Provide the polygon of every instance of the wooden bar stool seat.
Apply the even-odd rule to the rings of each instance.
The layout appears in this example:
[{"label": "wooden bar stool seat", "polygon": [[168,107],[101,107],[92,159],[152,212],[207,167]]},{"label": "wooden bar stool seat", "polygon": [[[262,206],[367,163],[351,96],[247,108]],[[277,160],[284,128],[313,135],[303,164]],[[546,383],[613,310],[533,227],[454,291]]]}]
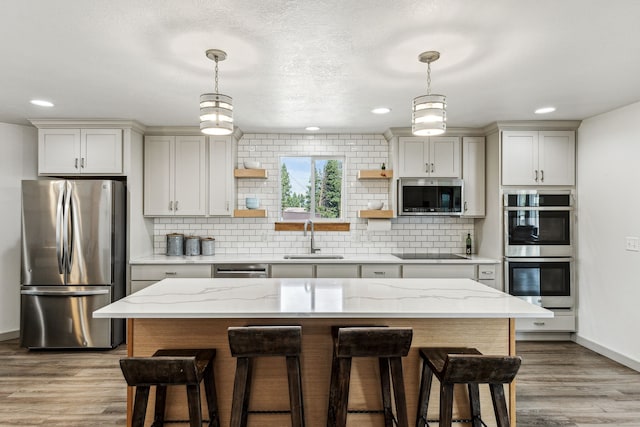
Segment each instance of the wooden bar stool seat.
[{"label": "wooden bar stool seat", "polygon": [[[165,407],[167,386],[182,385],[186,386],[189,411],[189,422],[192,427],[201,427],[203,422],[201,410],[200,383],[204,380],[209,419],[204,421],[209,423],[209,427],[219,427],[217,400],[213,369],[213,363],[216,353],[216,349],[165,349],[157,351],[152,357],[132,357],[120,359],[120,365],[124,376],[129,386],[135,386],[136,390],[132,420],[132,427],[143,427],[146,412],[150,387],[156,386],[156,396],[153,427],[164,425]],[[165,422],[182,422],[179,420],[171,420]]]},{"label": "wooden bar stool seat", "polygon": [[[230,327],[228,331],[229,343],[232,356],[237,358],[234,385],[230,427],[246,427],[249,413],[290,413],[292,427],[304,427],[304,417],[300,360],[301,350],[301,326],[249,326],[247,327]],[[271,411],[250,411],[249,406],[252,378],[253,364],[255,357],[277,357],[275,356],[285,357],[287,370],[290,408],[284,411],[277,410]]]},{"label": "wooden bar stool seat", "polygon": [[453,398],[454,384],[464,384],[468,386],[471,420],[455,420],[463,422],[470,422],[473,427],[479,427],[485,425],[480,416],[479,384],[488,384],[491,392],[495,416],[498,427],[509,427],[510,425],[503,385],[511,383],[515,377],[521,364],[521,357],[505,356],[482,355],[476,348],[456,347],[419,348],[422,363],[422,373],[419,396],[416,426],[421,427],[428,426],[427,419],[427,413],[433,374],[437,377],[440,383],[440,396],[439,427],[450,427],[452,422]]},{"label": "wooden bar stool seat", "polygon": [[[383,413],[385,427],[392,427],[395,421],[398,427],[408,427],[408,422],[402,364],[402,357],[407,356],[411,345],[412,337],[412,328],[382,327],[335,327],[333,331],[333,353],[327,425],[329,427],[345,427],[347,421],[348,405],[351,365],[352,357],[373,357],[378,359],[380,374],[380,382],[383,410],[359,411],[353,412],[376,412]],[[393,385],[396,413],[394,417],[391,395],[391,382]]]}]

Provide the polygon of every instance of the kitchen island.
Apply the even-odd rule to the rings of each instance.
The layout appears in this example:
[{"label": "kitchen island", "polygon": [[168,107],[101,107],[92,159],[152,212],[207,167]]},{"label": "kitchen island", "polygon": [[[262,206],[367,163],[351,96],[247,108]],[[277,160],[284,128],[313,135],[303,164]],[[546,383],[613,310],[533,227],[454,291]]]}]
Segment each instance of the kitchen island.
[{"label": "kitchen island", "polygon": [[[469,279],[166,279],[94,312],[94,317],[128,319],[128,355],[147,356],[162,348],[186,348],[209,347],[218,349],[215,365],[216,384],[222,425],[228,425],[229,420],[235,363],[228,350],[227,331],[228,326],[265,325],[301,325],[303,333],[302,369],[305,416],[308,427],[325,426],[332,350],[330,329],[335,325],[411,326],[414,331],[412,348],[404,363],[409,419],[415,416],[420,368],[417,348],[424,346],[472,346],[487,354],[515,354],[514,318],[552,317],[553,313]],[[256,379],[252,395],[251,410],[284,409],[288,407],[284,362],[278,359],[260,359],[256,365]],[[380,408],[375,365],[372,361],[356,359],[353,366],[350,399],[350,408]],[[186,398],[182,389],[169,395],[168,418],[185,418]],[[249,421],[263,425],[289,425],[288,415],[251,415]],[[368,414],[349,414],[349,425],[360,426],[378,425],[380,416]],[[493,419],[488,390],[482,389],[482,414],[489,420]],[[428,418],[437,418],[438,392],[434,390]],[[515,388],[508,389],[511,417],[515,421]],[[130,389],[128,396],[128,413],[130,417],[133,393]],[[466,405],[453,410],[462,417],[466,412]],[[149,413],[153,410],[150,399]]]}]

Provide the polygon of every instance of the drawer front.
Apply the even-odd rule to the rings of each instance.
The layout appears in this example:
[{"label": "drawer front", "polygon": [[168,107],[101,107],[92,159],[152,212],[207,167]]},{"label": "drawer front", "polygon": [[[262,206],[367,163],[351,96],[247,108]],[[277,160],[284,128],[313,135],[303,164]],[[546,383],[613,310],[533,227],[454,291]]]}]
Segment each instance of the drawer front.
[{"label": "drawer front", "polygon": [[363,264],[361,267],[361,278],[401,278],[401,269],[400,265],[394,264]]},{"label": "drawer front", "polygon": [[533,319],[524,318],[516,319],[516,331],[521,332],[575,332],[575,315],[557,315],[553,318],[531,318]]},{"label": "drawer front", "polygon": [[314,270],[313,265],[307,264],[272,264],[270,268],[272,278],[314,278]]},{"label": "drawer front", "polygon": [[477,280],[481,283],[498,290],[502,292],[502,288],[499,286],[499,282],[495,280]]},{"label": "drawer front", "polygon": [[358,265],[348,264],[340,264],[342,265],[334,264],[317,264],[316,267],[316,278],[358,278],[359,276]]},{"label": "drawer front", "polygon": [[131,280],[161,280],[165,278],[208,278],[212,277],[212,266],[208,264],[188,265],[178,264],[159,264],[155,265],[131,265]]},{"label": "drawer front", "polygon": [[479,264],[478,267],[478,278],[480,281],[485,280],[495,280],[496,276],[496,266],[492,264]]},{"label": "drawer front", "polygon": [[476,265],[470,264],[421,264],[404,264],[403,267],[402,274],[403,278],[466,278],[475,279],[476,275],[475,274]]},{"label": "drawer front", "polygon": [[157,283],[157,281],[149,280],[147,281],[132,281],[131,284],[131,292],[129,293],[134,293],[147,287],[155,283]]}]

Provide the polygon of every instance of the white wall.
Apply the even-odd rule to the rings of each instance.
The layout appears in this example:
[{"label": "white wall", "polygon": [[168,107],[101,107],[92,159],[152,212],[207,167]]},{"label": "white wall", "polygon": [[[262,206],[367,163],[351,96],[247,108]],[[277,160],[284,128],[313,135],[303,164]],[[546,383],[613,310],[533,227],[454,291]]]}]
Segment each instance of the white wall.
[{"label": "white wall", "polygon": [[640,340],[637,333],[637,326],[640,322],[640,252],[625,251],[625,236],[640,236],[640,102],[584,121],[578,131],[577,160],[577,175],[578,261],[576,266],[578,285],[578,342],[617,357],[621,361],[632,366],[640,366]]},{"label": "white wall", "polygon": [[0,123],[0,208],[0,283],[0,339],[15,337],[19,328],[20,295],[19,293],[20,281],[21,198],[21,180],[36,178],[37,174],[37,132],[35,128],[31,127]]}]

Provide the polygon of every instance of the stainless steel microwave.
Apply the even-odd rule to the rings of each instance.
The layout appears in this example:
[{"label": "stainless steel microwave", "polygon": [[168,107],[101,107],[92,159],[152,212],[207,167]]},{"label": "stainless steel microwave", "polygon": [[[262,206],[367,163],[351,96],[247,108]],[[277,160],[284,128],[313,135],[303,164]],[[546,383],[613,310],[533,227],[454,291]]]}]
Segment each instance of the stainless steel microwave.
[{"label": "stainless steel microwave", "polygon": [[463,181],[459,179],[408,178],[401,178],[398,182],[398,215],[405,216],[423,216],[427,215],[458,216],[462,215],[463,209]]}]

